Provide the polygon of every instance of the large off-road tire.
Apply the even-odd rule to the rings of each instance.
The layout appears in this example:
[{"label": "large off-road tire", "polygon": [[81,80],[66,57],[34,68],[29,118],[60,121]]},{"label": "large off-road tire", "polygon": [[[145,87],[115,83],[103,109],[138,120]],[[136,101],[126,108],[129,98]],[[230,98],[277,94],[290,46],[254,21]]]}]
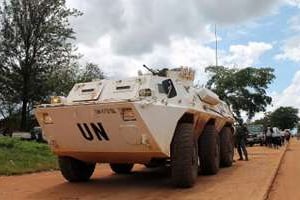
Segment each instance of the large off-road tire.
[{"label": "large off-road tire", "polygon": [[220,137],[220,165],[223,167],[228,167],[232,165],[233,161],[234,152],[233,135],[231,127],[226,126],[221,130]]},{"label": "large off-road tire", "polygon": [[58,159],[60,170],[64,178],[70,182],[81,182],[88,181],[93,173],[95,168],[95,163],[87,163],[76,159],[71,157],[63,156],[59,156]]},{"label": "large off-road tire", "polygon": [[214,125],[206,125],[206,126],[203,132],[200,136],[198,141],[200,166],[200,173],[207,175],[210,175],[217,174],[219,170],[220,164],[220,149],[219,136],[216,131]]},{"label": "large off-road tire", "polygon": [[110,166],[112,170],[113,171],[117,174],[126,174],[130,173],[134,165],[135,164],[129,163],[121,163],[123,164],[115,163],[111,163]]},{"label": "large off-road tire", "polygon": [[197,142],[194,138],[193,131],[193,125],[189,123],[179,123],[176,128],[171,145],[171,173],[172,183],[177,187],[181,187],[185,188],[192,187],[196,180],[198,172],[198,153]]}]

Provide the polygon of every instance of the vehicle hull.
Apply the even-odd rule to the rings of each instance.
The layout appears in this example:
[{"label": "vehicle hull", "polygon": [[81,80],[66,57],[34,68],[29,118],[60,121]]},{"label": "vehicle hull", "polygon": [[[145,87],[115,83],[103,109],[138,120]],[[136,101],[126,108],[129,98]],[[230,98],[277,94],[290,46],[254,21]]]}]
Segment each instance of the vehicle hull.
[{"label": "vehicle hull", "polygon": [[[36,113],[36,117],[41,126],[50,146],[54,153],[60,156],[70,156],[81,160],[93,162],[118,162],[122,163],[126,162],[145,163],[149,162],[153,158],[165,158],[169,157],[169,146],[177,121],[186,109],[181,108],[175,109],[171,112],[166,106],[150,106],[153,108],[146,107],[138,103],[125,103],[111,103],[87,104],[53,107],[37,108]],[[130,109],[134,112],[135,120],[129,121],[124,121],[122,114],[122,109]],[[161,118],[154,118],[151,112],[159,112],[160,116],[170,115],[167,125]],[[51,122],[45,122],[44,117],[46,115],[51,118]],[[149,116],[142,119],[141,114]],[[150,125],[155,124],[156,128]]]},{"label": "vehicle hull", "polygon": [[[219,131],[227,122],[223,116],[214,115],[211,113],[189,108],[156,103],[148,104],[144,102],[117,102],[112,103],[85,103],[73,105],[68,105],[41,107],[36,108],[36,117],[42,129],[53,152],[60,156],[70,156],[81,160],[90,162],[113,163],[148,163],[151,159],[160,158],[170,158],[170,146],[177,124],[186,113],[193,115],[193,120],[195,139],[200,135],[206,123],[211,119],[215,120],[216,129]],[[134,114],[134,120],[126,121],[123,118],[122,113],[124,109],[131,109]],[[51,120],[47,122],[44,116],[50,117]]]}]

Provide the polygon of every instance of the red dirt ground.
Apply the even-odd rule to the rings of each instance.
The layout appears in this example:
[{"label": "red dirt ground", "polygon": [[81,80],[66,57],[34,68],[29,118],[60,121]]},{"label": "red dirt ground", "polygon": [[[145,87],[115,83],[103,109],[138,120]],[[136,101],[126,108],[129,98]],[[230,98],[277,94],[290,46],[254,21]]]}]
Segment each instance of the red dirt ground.
[{"label": "red dirt ground", "polygon": [[299,141],[295,139],[291,140],[284,157],[273,185],[271,189],[271,191],[269,195],[269,200],[299,200],[300,198],[300,139]]},{"label": "red dirt ground", "polygon": [[[194,187],[190,189],[176,189],[171,186],[169,168],[147,169],[140,165],[136,165],[132,174],[128,175],[117,175],[113,174],[108,165],[98,165],[90,181],[85,183],[69,183],[64,180],[59,171],[22,175],[20,176],[0,177],[0,199],[8,200],[13,199],[50,199],[79,200],[83,199],[87,200],[91,199],[114,200],[128,199],[132,200],[137,199],[149,200],[164,199],[170,199],[174,200],[178,199],[189,200],[197,199],[214,200],[253,200],[262,199],[269,186],[277,167],[284,148],[277,150],[271,149],[264,147],[253,147],[248,148],[250,161],[236,161],[232,167],[221,169],[217,175],[211,176],[199,176]],[[298,170],[300,166],[300,160],[297,160]],[[300,176],[299,172],[297,176]]]}]

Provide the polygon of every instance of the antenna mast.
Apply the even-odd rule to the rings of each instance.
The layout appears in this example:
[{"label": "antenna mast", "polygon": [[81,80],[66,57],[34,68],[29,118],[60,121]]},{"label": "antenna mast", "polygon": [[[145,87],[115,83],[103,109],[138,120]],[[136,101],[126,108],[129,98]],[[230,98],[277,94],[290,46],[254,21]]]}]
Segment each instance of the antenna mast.
[{"label": "antenna mast", "polygon": [[217,34],[217,26],[215,23],[215,57],[216,61],[215,59],[216,63],[216,66],[218,66],[218,49]]}]

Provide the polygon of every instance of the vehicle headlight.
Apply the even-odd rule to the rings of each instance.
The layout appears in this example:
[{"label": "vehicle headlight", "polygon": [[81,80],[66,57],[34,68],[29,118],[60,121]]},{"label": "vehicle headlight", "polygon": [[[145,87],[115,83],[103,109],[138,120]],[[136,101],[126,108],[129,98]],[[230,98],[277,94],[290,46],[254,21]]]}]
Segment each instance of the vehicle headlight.
[{"label": "vehicle headlight", "polygon": [[136,121],[136,118],[134,112],[131,108],[122,108],[121,113],[122,117],[124,121]]},{"label": "vehicle headlight", "polygon": [[145,89],[143,89],[139,90],[139,96],[141,97],[152,96],[152,92],[151,89],[147,88]]},{"label": "vehicle headlight", "polygon": [[47,113],[43,113],[42,117],[44,117],[42,119],[45,124],[52,124],[53,122],[53,121],[49,114]]},{"label": "vehicle headlight", "polygon": [[65,97],[61,96],[51,96],[51,97],[50,103],[53,104],[57,104],[64,103]]}]

